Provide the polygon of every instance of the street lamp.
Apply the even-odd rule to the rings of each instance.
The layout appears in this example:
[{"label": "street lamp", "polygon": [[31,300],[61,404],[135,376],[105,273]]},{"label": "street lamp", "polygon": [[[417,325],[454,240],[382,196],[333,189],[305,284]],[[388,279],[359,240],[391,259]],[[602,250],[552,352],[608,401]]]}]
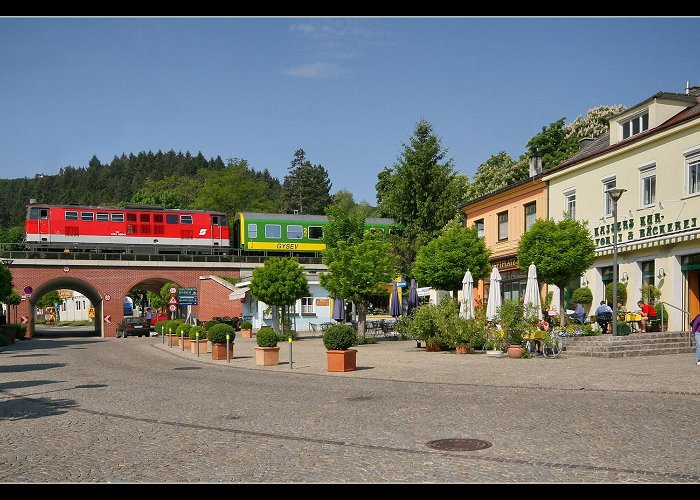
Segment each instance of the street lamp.
[{"label": "street lamp", "polygon": [[[620,188],[607,189],[607,192],[613,203],[613,307],[617,309],[618,297],[618,275],[617,248],[618,244],[617,237],[617,204],[622,195],[627,190]],[[617,336],[617,311],[614,311],[612,319],[612,335]]]}]

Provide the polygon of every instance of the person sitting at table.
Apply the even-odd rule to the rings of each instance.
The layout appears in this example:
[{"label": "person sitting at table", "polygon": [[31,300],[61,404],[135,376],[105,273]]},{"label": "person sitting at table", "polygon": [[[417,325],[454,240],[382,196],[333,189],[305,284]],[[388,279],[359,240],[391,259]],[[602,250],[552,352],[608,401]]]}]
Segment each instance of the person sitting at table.
[{"label": "person sitting at table", "polygon": [[622,301],[618,301],[617,308],[617,317],[618,321],[625,321],[626,319],[627,310]]},{"label": "person sitting at table", "polygon": [[579,323],[582,324],[585,322],[585,312],[583,306],[579,303],[574,302],[572,303],[576,305],[574,312],[571,316],[571,317],[574,321]]},{"label": "person sitting at table", "polygon": [[607,305],[605,301],[601,301],[595,312],[596,319],[601,328],[603,333],[607,333],[609,324],[612,319],[612,309]]},{"label": "person sitting at table", "polygon": [[639,300],[637,303],[640,309],[641,315],[641,328],[640,332],[645,334],[646,330],[646,326],[649,320],[656,320],[656,312],[653,306],[645,303],[643,300]]}]

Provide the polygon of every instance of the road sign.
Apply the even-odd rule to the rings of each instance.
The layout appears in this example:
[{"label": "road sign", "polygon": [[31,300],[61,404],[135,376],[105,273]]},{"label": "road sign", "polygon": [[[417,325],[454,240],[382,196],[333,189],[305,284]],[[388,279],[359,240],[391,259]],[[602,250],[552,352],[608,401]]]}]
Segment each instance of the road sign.
[{"label": "road sign", "polygon": [[33,288],[30,286],[26,286],[24,289],[24,294],[31,295],[33,292]]},{"label": "road sign", "polygon": [[173,287],[170,287],[169,289],[169,293],[172,294],[176,294],[177,292],[177,288]]},{"label": "road sign", "polygon": [[179,304],[184,305],[197,305],[198,303],[197,288],[179,288],[177,294]]},{"label": "road sign", "polygon": [[175,305],[175,307],[178,303],[177,297],[173,296],[168,300],[168,304],[171,305]]},{"label": "road sign", "polygon": [[110,301],[111,299],[111,295],[109,294],[105,294],[104,296],[104,300],[106,301]]},{"label": "road sign", "polygon": [[111,323],[111,315],[105,315],[104,317],[104,321],[107,323]]},{"label": "road sign", "polygon": [[31,294],[22,294],[21,296],[20,294],[20,299],[23,301],[28,300],[31,296]]},{"label": "road sign", "polygon": [[407,285],[408,284],[404,281],[399,281],[401,282],[397,282],[397,287],[405,288]]},{"label": "road sign", "polygon": [[168,307],[171,312],[175,312],[177,309],[177,305],[173,304],[170,304]]},{"label": "road sign", "polygon": [[28,322],[28,317],[24,316],[21,316],[21,324],[27,324]]}]

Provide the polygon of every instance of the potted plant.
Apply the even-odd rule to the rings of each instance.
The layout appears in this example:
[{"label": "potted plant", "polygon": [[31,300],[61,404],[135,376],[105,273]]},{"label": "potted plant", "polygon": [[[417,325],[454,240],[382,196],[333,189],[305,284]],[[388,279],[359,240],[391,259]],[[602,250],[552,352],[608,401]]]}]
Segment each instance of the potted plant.
[{"label": "potted plant", "polygon": [[251,338],[252,334],[252,322],[248,320],[247,320],[240,322],[240,326],[242,337],[245,338]]},{"label": "potted plant", "polygon": [[226,350],[227,344],[227,334],[229,337],[230,342],[229,353],[229,357],[233,359],[233,347],[235,335],[235,330],[229,325],[221,323],[214,325],[208,330],[207,335],[209,341],[212,342],[212,360],[218,360],[227,359],[227,354]]},{"label": "potted plant", "polygon": [[509,358],[521,358],[523,355],[523,335],[527,327],[524,317],[524,305],[518,301],[514,300],[505,300],[497,310],[496,315],[496,319],[497,323],[501,324],[506,334],[506,338],[508,345],[507,353]]},{"label": "potted plant", "polygon": [[191,352],[195,354],[200,353],[207,353],[207,338],[205,333],[203,327],[199,326],[192,326],[189,330],[188,334],[190,341],[190,346]]},{"label": "potted plant", "polygon": [[190,341],[189,332],[192,326],[186,323],[183,323],[177,326],[176,332],[179,339],[183,342],[183,347],[182,345],[183,350],[190,349]]},{"label": "potted plant", "polygon": [[487,356],[492,357],[501,357],[503,353],[503,347],[505,332],[502,330],[493,327],[487,329],[486,338],[484,345],[487,350]]},{"label": "potted plant", "polygon": [[262,366],[279,365],[279,355],[280,347],[277,346],[278,338],[272,327],[262,327],[256,334],[257,347],[255,347],[256,353],[256,364]]},{"label": "potted plant", "polygon": [[169,337],[166,341],[167,344],[174,347],[179,345],[179,338],[177,334],[177,328],[185,322],[179,319],[174,320],[169,320],[164,322],[163,329],[165,333]]},{"label": "potted plant", "polygon": [[409,328],[411,333],[415,339],[424,341],[425,345],[425,350],[429,352],[441,351],[441,345],[443,341],[440,335],[440,320],[437,311],[437,306],[430,304],[419,306],[413,313],[413,319],[410,324]]},{"label": "potted plant", "polygon": [[349,349],[357,340],[357,335],[355,329],[351,326],[347,324],[338,324],[330,327],[324,332],[323,339],[324,345],[327,350],[327,370],[330,372],[344,372],[356,370],[356,359],[357,349]]}]

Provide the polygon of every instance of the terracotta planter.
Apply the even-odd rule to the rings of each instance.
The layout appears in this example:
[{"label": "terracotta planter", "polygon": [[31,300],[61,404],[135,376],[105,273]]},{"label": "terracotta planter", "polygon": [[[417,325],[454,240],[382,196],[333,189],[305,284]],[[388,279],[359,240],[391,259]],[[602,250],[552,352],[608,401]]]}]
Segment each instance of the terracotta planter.
[{"label": "terracotta planter", "polygon": [[174,347],[179,346],[179,337],[175,334],[166,334],[166,345]]},{"label": "terracotta planter", "polygon": [[441,347],[440,344],[427,344],[426,342],[425,348],[426,352],[437,352],[441,351]]},{"label": "terracotta planter", "polygon": [[260,347],[255,347],[256,353],[256,365],[265,366],[271,366],[279,364],[279,355],[280,347]]},{"label": "terracotta planter", "polygon": [[183,340],[183,349],[186,350],[190,349],[191,345],[191,342],[188,336],[185,336]]},{"label": "terracotta planter", "polygon": [[461,354],[469,354],[471,350],[471,347],[467,344],[456,344],[456,353]]},{"label": "terracotta planter", "polygon": [[208,352],[207,349],[207,345],[208,341],[205,339],[201,339],[198,341],[194,340],[190,340],[190,348],[192,353],[195,354],[197,353],[197,343],[199,343],[199,352],[200,354],[204,354]]},{"label": "terracotta planter", "polygon": [[[226,360],[227,358],[226,347],[226,343],[212,343],[212,360]],[[230,359],[233,359],[233,341],[230,344]]]},{"label": "terracotta planter", "polygon": [[523,347],[519,345],[509,345],[507,350],[507,354],[509,358],[522,358],[523,354]]},{"label": "terracotta planter", "polygon": [[356,371],[356,359],[357,349],[350,349],[348,350],[327,350],[327,363],[329,372],[339,372]]},{"label": "terracotta planter", "polygon": [[252,338],[252,330],[250,329],[242,329],[241,332],[242,337],[245,338]]}]

